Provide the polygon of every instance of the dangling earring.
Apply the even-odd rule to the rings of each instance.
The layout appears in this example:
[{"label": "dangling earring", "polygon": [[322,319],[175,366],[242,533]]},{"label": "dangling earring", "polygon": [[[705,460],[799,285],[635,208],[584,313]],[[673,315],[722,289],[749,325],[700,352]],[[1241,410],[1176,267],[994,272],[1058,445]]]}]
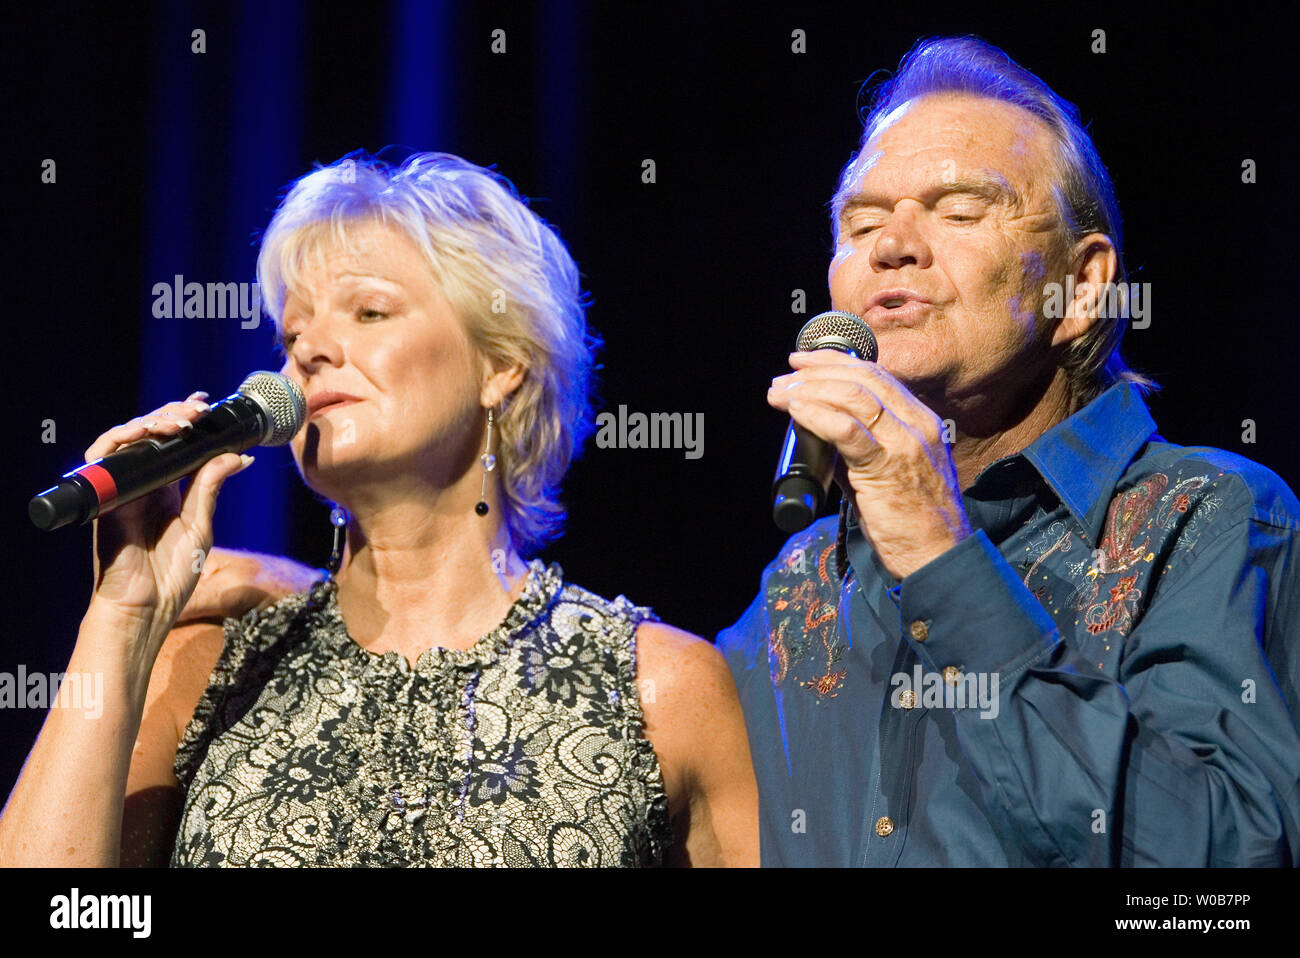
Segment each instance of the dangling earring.
[{"label": "dangling earring", "polygon": [[327,567],[331,578],[339,571],[343,555],[348,515],[344,509],[336,506],[330,512],[329,520],[333,528],[333,544]]},{"label": "dangling earring", "polygon": [[480,499],[475,507],[475,513],[481,517],[489,514],[490,508],[486,500],[486,485],[488,474],[495,469],[496,457],[491,451],[493,421],[493,410],[489,407],[488,416],[487,435],[484,452],[480,457],[480,462],[483,472]]}]

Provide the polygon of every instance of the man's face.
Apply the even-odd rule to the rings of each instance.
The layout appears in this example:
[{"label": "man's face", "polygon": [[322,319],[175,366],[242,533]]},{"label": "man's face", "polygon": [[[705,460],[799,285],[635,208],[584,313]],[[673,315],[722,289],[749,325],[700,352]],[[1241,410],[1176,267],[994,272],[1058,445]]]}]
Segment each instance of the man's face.
[{"label": "man's face", "polygon": [[[1043,378],[1056,364],[1049,352],[1051,331],[1039,317],[1045,282],[1062,280],[1054,253],[1058,217],[1052,196],[1051,133],[1043,122],[1014,106],[986,98],[946,94],[909,101],[886,120],[846,173],[839,196],[838,243],[828,274],[832,305],[864,317],[881,344],[878,362],[929,403],[970,401],[1000,395],[1004,403],[1022,384]],[[882,303],[881,295],[897,293]]]}]

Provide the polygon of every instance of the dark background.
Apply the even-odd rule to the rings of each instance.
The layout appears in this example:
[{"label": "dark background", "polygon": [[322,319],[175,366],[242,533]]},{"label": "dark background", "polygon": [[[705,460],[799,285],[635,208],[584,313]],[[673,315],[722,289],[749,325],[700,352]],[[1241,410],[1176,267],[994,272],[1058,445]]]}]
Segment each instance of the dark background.
[{"label": "dark background", "polygon": [[[249,3],[61,6],[6,8],[4,287],[8,319],[8,461],[4,481],[5,621],[0,670],[63,671],[90,593],[89,527],[41,534],[26,520],[26,499],[82,460],[82,451],[103,429],[198,388],[226,396],[251,368],[277,368],[269,322],[245,331],[238,320],[154,319],[152,286],[181,272],[189,282],[252,282],[257,239],[287,182],[356,148],[441,149],[502,170],[562,234],[583,272],[591,325],[605,338],[600,408],[705,414],[704,458],[688,461],[680,450],[587,450],[568,479],[569,534],[545,553],[584,587],[654,606],[666,621],[708,637],[738,617],[783,538],[769,520],[770,475],[785,422],[763,399],[804,319],[827,307],[828,197],[858,138],[859,89],[875,70],[892,68],[920,35],[975,33],[997,44],[1080,107],[1119,191],[1130,280],[1153,284],[1151,327],[1128,333],[1126,356],[1164,386],[1152,409],[1166,439],[1226,448],[1265,463],[1294,487],[1300,480],[1292,420],[1297,408],[1292,266],[1297,254],[1295,59],[1292,27],[1242,4],[1217,21],[1184,10],[1143,20],[1126,7],[995,7],[948,14],[934,5],[548,4]],[[326,510],[299,481],[287,450],[260,451],[257,466],[227,484],[217,515],[217,544],[280,552],[319,566],[329,550]],[[43,716],[19,709],[0,716],[0,795],[10,788]],[[1242,159],[1258,162],[1258,184],[1241,183]],[[806,290],[808,314],[791,314],[791,291]],[[807,31],[807,54],[791,53],[793,29]],[[43,159],[57,161],[57,183],[41,183]],[[1257,443],[1242,444],[1242,419],[1257,423]],[[657,183],[641,183],[643,159],[655,159]],[[1089,51],[1096,28],[1107,31],[1107,53]],[[495,28],[506,30],[506,54],[490,53]],[[206,53],[191,53],[193,29],[206,30]],[[57,442],[41,442],[44,420],[55,420]]]}]

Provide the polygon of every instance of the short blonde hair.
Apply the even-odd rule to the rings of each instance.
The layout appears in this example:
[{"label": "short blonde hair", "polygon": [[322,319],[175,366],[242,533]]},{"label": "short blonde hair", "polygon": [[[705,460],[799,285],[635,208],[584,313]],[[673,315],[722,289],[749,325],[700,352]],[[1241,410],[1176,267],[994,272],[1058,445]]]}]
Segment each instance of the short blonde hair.
[{"label": "short blonde hair", "polygon": [[599,340],[588,328],[577,266],[553,228],[531,211],[506,177],[447,153],[418,153],[396,168],[359,150],[292,182],[263,236],[256,269],[265,311],[279,330],[287,293],[297,285],[303,261],[325,242],[347,245],[349,227],[374,221],[400,230],[421,250],[441,290],[466,326],[471,345],[495,366],[523,365],[523,383],[502,402],[496,421],[499,442],[495,443],[506,523],[515,546],[527,556],[561,534],[566,511],[557,499],[562,478],[593,428],[590,392]]}]

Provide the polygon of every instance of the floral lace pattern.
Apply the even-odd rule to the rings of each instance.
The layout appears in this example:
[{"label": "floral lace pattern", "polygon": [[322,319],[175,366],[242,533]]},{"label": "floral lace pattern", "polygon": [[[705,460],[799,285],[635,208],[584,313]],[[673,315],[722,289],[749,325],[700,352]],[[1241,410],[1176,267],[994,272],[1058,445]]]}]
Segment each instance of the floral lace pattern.
[{"label": "floral lace pattern", "polygon": [[657,866],[671,840],[666,795],[657,756],[643,733],[643,715],[636,685],[635,628],[654,614],[621,597],[611,602],[564,581],[560,566],[533,561],[521,595],[499,627],[468,649],[430,648],[412,665],[395,650],[378,655],[361,647],[347,634],[332,579],[226,624],[226,646],[179,745],[174,768],[187,797],[171,859],[174,866]]}]

